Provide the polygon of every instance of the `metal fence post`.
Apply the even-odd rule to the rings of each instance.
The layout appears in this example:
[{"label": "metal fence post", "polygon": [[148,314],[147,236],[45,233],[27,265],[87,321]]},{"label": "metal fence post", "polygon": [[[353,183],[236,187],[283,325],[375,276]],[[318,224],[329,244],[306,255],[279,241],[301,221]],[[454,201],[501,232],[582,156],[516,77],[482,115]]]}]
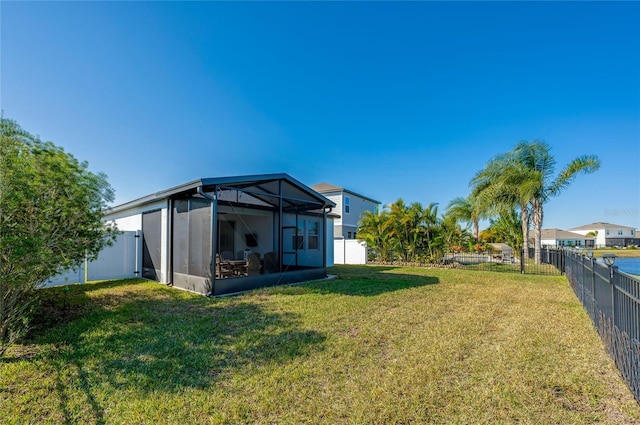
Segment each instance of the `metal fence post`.
[{"label": "metal fence post", "polygon": [[610,271],[610,278],[612,302],[612,318],[614,326],[617,327],[618,325],[618,321],[616,318],[616,288],[614,275],[617,273],[618,266],[613,265],[609,267]]},{"label": "metal fence post", "polygon": [[524,249],[525,248],[521,249],[520,264],[520,268],[521,274],[525,274],[525,262]]}]

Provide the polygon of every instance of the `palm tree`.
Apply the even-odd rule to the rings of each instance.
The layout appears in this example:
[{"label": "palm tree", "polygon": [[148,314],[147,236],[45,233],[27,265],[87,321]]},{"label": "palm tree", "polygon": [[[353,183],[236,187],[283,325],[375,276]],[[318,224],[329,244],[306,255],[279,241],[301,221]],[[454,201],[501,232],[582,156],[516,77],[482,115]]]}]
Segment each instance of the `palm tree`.
[{"label": "palm tree", "polygon": [[393,245],[389,233],[389,229],[391,222],[388,216],[388,212],[384,210],[380,212],[376,206],[375,212],[366,211],[362,214],[358,228],[358,237],[366,241],[368,247],[374,250],[381,261],[388,261],[392,260]]},{"label": "palm tree", "polygon": [[388,205],[389,211],[389,218],[391,221],[390,230],[390,234],[396,243],[397,247],[399,250],[403,261],[409,261],[409,256],[412,227],[412,220],[409,214],[409,207],[405,204],[404,199],[400,198],[395,202]]},{"label": "palm tree", "polygon": [[530,216],[529,201],[532,195],[526,182],[529,176],[528,171],[514,164],[508,153],[497,155],[488,162],[485,168],[477,173],[471,181],[472,193],[478,208],[486,218],[508,214],[517,209],[519,210],[523,244],[524,258],[529,258],[529,236]]},{"label": "palm tree", "polygon": [[567,165],[558,175],[554,178],[555,160],[550,153],[551,146],[542,141],[535,140],[530,142],[524,141],[518,143],[512,151],[494,158],[485,169],[478,173],[472,182],[479,190],[478,196],[486,202],[491,202],[495,205],[500,205],[500,199],[506,203],[518,201],[520,205],[524,247],[527,252],[528,230],[528,209],[531,208],[531,220],[534,230],[535,261],[540,264],[541,240],[541,235],[543,220],[543,205],[552,197],[557,196],[570,185],[579,173],[591,173],[597,170],[600,165],[599,159],[594,155],[584,155],[576,158]]},{"label": "palm tree", "polygon": [[400,198],[395,202],[389,205],[389,219],[391,223],[389,227],[390,236],[394,239],[403,261],[415,261],[427,251],[433,256],[430,243],[434,226],[438,223],[437,212],[437,204],[432,203],[424,207],[418,202],[414,202],[409,205],[405,204],[404,200]]},{"label": "palm tree", "polygon": [[473,234],[477,242],[479,236],[479,222],[480,218],[484,218],[484,215],[481,204],[477,200],[473,193],[466,198],[460,197],[454,198],[447,206],[446,216],[452,218],[457,221],[465,222],[473,226]]},{"label": "palm tree", "polygon": [[583,155],[573,159],[555,178],[553,175],[556,162],[554,158],[550,153],[551,147],[543,141],[535,140],[531,142],[519,142],[509,155],[511,159],[509,168],[515,168],[529,176],[521,182],[524,192],[532,195],[529,201],[532,209],[532,222],[534,230],[535,262],[540,264],[541,256],[541,235],[543,220],[543,204],[552,197],[557,196],[570,185],[579,173],[592,173],[598,170],[601,163],[596,155]]},{"label": "palm tree", "polygon": [[521,229],[520,216],[514,211],[500,213],[498,218],[490,220],[490,224],[489,228],[493,236],[497,238],[495,242],[504,242],[513,248],[516,253],[521,252],[523,245],[523,236]]}]

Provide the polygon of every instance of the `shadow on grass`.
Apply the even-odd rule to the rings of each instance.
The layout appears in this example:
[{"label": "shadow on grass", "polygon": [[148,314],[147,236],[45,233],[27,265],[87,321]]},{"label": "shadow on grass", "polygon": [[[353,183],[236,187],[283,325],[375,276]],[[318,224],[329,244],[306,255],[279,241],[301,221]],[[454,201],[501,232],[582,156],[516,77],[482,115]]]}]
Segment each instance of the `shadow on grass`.
[{"label": "shadow on grass", "polygon": [[328,274],[337,276],[333,279],[303,283],[295,286],[270,289],[282,293],[294,294],[311,293],[328,294],[332,293],[353,296],[375,296],[391,292],[440,283],[438,278],[404,268],[385,266],[350,266],[340,265],[328,269]]},{"label": "shadow on grass", "polygon": [[[53,325],[48,320],[30,337],[33,344],[57,348],[43,351],[37,361],[53,367],[58,373],[55,389],[59,403],[59,413],[67,423],[75,422],[67,402],[75,391],[75,398],[81,392],[95,422],[104,424],[104,408],[97,402],[105,397],[95,391],[125,390],[144,394],[158,392],[180,392],[181,388],[206,388],[232,376],[236,377],[248,369],[290,362],[323,349],[326,336],[319,332],[302,328],[299,316],[293,313],[272,311],[262,303],[241,297],[221,299],[210,299],[176,290],[148,285],[138,288],[130,282],[77,285],[68,289],[66,302],[75,306],[81,313],[61,324]],[[57,290],[52,292],[51,305],[60,307],[64,297]],[[88,294],[98,289],[105,289],[104,293]],[[0,365],[11,360],[0,358]]]}]

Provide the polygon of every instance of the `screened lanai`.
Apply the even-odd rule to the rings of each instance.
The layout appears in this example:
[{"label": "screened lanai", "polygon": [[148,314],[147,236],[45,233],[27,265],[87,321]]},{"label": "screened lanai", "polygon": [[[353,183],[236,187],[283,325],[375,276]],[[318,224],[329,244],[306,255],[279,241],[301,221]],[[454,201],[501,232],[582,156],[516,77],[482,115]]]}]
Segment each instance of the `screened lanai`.
[{"label": "screened lanai", "polygon": [[174,286],[206,294],[221,295],[260,287],[321,278],[326,276],[327,214],[335,204],[286,174],[203,179],[169,196],[171,281]]}]

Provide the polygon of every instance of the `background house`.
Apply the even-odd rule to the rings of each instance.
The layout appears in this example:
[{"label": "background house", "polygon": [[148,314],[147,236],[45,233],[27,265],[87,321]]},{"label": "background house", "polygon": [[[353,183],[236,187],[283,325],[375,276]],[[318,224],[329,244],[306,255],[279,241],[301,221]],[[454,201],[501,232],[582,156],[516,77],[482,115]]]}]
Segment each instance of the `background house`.
[{"label": "background house", "polygon": [[554,248],[561,247],[594,247],[595,243],[595,237],[588,237],[583,234],[571,232],[559,229],[542,229],[541,245]]},{"label": "background house", "polygon": [[595,234],[595,243],[596,247],[604,247],[619,246],[624,247],[632,245],[636,246],[640,245],[640,239],[636,235],[636,229],[632,227],[602,222],[597,222],[574,228],[568,230],[572,232],[584,235],[591,234]]},{"label": "background house", "polygon": [[379,201],[359,194],[345,188],[326,183],[322,183],[310,186],[312,189],[323,195],[337,205],[333,211],[341,216],[334,218],[334,238],[356,239],[358,225],[361,215],[364,211],[368,211],[375,212],[376,208],[380,205]]}]

